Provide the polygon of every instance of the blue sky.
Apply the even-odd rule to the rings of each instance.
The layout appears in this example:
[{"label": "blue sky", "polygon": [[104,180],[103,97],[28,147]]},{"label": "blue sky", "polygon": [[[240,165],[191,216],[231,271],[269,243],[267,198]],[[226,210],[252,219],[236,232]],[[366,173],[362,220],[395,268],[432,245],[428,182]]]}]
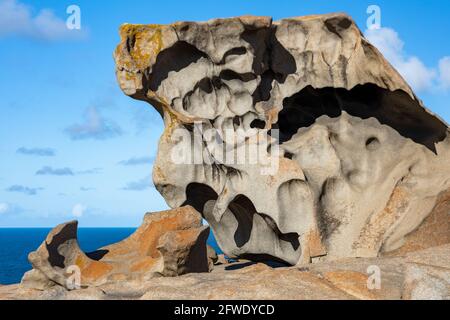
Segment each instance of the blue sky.
[{"label": "blue sky", "polygon": [[[409,81],[425,104],[450,123],[450,43],[447,39],[450,28],[450,1],[443,1],[391,1],[307,0],[286,1],[236,0],[222,1],[156,1],[44,0],[38,1],[16,0],[0,0],[0,59],[2,66],[0,73],[0,227],[30,227],[53,226],[61,222],[78,219],[81,227],[108,226],[138,226],[145,212],[166,209],[167,205],[151,184],[152,162],[163,126],[161,119],[151,106],[127,97],[118,88],[115,79],[112,53],[119,40],[118,27],[123,23],[168,23],[181,20],[205,20],[216,17],[228,17],[246,14],[271,16],[275,19],[286,17],[342,11],[350,14],[365,33],[368,5],[378,5],[381,10],[381,29],[366,32],[369,39],[374,42]],[[67,7],[74,4],[81,8],[81,30],[68,30],[65,26]]]}]

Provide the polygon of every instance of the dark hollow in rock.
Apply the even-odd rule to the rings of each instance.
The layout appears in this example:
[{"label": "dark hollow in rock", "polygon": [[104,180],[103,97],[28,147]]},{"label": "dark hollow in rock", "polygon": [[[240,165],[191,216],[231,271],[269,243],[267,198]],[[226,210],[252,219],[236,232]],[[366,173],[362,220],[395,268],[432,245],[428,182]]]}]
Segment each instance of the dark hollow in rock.
[{"label": "dark hollow in rock", "polygon": [[[366,84],[357,86],[350,90],[339,88],[322,88],[318,89],[308,86],[290,97],[284,99],[283,107],[278,116],[278,123],[274,126],[280,130],[280,142],[286,142],[301,128],[308,127],[314,123],[316,119],[324,115],[334,118],[340,116],[343,110],[350,115],[364,119],[374,117],[382,124],[390,126],[403,136],[425,146],[436,153],[435,143],[443,140],[446,136],[447,129],[446,125],[428,113],[422,108],[404,92],[400,91],[392,92],[372,84]],[[412,104],[416,107],[411,108]]]}]

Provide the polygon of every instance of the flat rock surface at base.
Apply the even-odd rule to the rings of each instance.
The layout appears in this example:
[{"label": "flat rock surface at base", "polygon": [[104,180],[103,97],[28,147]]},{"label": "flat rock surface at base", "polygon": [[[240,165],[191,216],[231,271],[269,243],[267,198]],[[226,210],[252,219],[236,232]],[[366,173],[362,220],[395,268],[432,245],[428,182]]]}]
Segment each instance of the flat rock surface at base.
[{"label": "flat rock surface at base", "polygon": [[[273,268],[266,264],[243,261],[215,266],[213,272],[189,274],[177,277],[162,277],[150,279],[146,281],[132,281],[114,282],[82,290],[68,291],[58,285],[43,291],[28,289],[18,285],[0,286],[0,299],[129,299],[213,299],[234,299],[239,300],[262,299],[276,300],[287,299],[293,300],[322,299],[449,299],[450,277],[450,264],[448,260],[450,253],[450,244],[395,257],[365,258],[350,258],[332,262],[323,262],[302,266]],[[376,281],[371,281],[379,274],[379,288]]]}]

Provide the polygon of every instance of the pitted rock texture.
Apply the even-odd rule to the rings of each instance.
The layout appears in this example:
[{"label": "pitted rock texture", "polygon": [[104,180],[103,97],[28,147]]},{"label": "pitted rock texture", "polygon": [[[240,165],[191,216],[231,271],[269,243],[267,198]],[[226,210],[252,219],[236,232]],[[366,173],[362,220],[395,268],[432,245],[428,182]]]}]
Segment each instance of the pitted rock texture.
[{"label": "pitted rock texture", "polygon": [[[275,22],[269,17],[241,17],[200,22],[179,22],[168,25],[123,25],[120,30],[121,42],[115,52],[117,80],[125,94],[152,104],[160,113],[165,123],[153,172],[155,186],[172,208],[188,204],[196,208],[209,223],[220,247],[229,257],[243,257],[256,260],[270,258],[293,264],[346,257],[373,257],[402,247],[406,236],[414,232],[432,210],[439,195],[450,187],[450,142],[448,125],[426,109],[401,76],[365,38],[351,18],[343,13],[283,19]],[[228,161],[252,146],[264,147],[255,164],[251,161],[256,155],[244,152],[246,161]],[[182,155],[193,151],[194,156],[181,164],[173,159],[180,151]],[[208,129],[216,129],[215,136],[207,135]],[[203,158],[198,162],[193,160],[197,153]]]},{"label": "pitted rock texture", "polygon": [[[191,207],[187,206],[182,208],[166,211],[146,214],[142,224],[132,235],[120,242],[101,248],[94,252],[84,253],[80,248],[77,241],[77,222],[74,221],[59,225],[52,230],[40,247],[29,255],[29,260],[34,268],[25,274],[22,280],[22,287],[44,290],[56,285],[71,290],[78,286],[82,288],[93,287],[112,282],[119,282],[135,280],[144,281],[157,276],[174,276],[194,272],[209,272],[206,242],[209,234],[209,227],[202,225],[201,215]],[[80,272],[80,283],[75,283],[77,268]]]}]

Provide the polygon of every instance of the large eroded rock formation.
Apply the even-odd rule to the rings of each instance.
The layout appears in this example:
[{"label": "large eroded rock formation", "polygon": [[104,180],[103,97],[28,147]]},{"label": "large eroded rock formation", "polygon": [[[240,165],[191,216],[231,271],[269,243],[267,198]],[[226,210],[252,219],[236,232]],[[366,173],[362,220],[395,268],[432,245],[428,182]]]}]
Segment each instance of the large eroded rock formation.
[{"label": "large eroded rock formation", "polygon": [[[269,17],[241,17],[203,22],[180,22],[167,25],[123,25],[120,30],[121,42],[115,52],[118,83],[127,95],[150,103],[160,112],[165,124],[153,173],[154,184],[172,208],[191,204],[207,219],[220,246],[228,255],[255,259],[271,257],[293,264],[310,261],[314,258],[328,260],[344,257],[372,257],[401,247],[406,236],[416,230],[433,208],[439,195],[450,187],[450,139],[447,125],[424,107],[401,76],[365,38],[350,17],[341,13],[285,19],[275,22]],[[443,214],[441,222],[448,226],[449,215]],[[258,154],[244,151],[258,146]],[[236,161],[236,154],[244,154],[244,161]]]}]

